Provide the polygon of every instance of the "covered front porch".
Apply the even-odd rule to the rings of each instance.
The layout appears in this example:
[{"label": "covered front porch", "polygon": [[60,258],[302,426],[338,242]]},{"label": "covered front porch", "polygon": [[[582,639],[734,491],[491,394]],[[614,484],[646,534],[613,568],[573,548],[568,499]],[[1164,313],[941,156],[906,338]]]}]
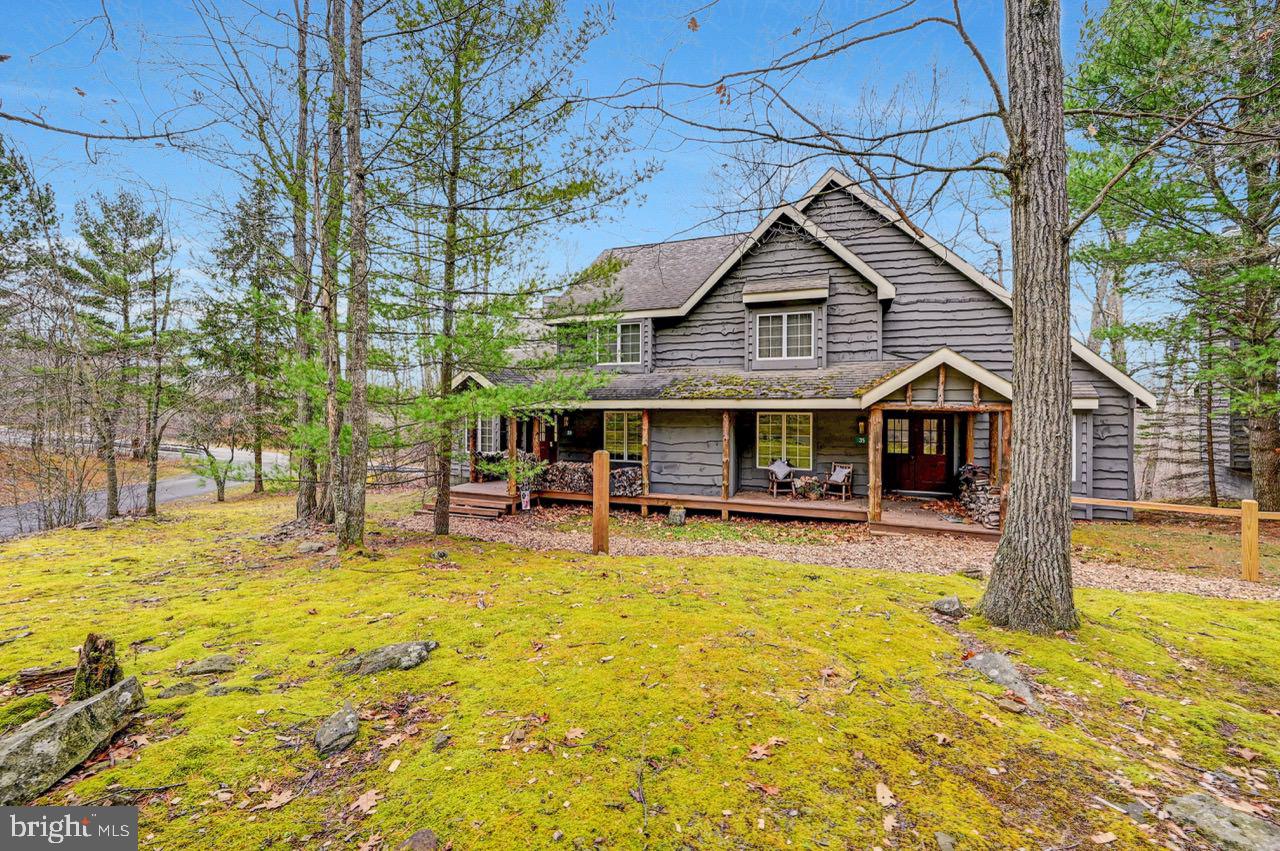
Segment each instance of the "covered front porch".
[{"label": "covered front porch", "polygon": [[[645,514],[679,505],[691,511],[718,513],[723,517],[741,516],[826,522],[867,522],[873,531],[891,533],[921,532],[937,534],[960,534],[990,537],[999,534],[980,525],[949,521],[937,512],[921,507],[921,500],[899,499],[882,500],[880,519],[870,520],[867,497],[857,495],[847,500],[813,500],[776,496],[760,491],[744,490],[725,498],[713,496],[655,492],[640,496],[610,496],[610,506],[634,508]],[[453,500],[464,506],[492,506],[491,516],[518,510],[519,500],[509,496],[506,482],[498,481],[460,483],[453,486]],[[534,490],[531,495],[532,502],[591,503],[591,494],[578,492]]]}]

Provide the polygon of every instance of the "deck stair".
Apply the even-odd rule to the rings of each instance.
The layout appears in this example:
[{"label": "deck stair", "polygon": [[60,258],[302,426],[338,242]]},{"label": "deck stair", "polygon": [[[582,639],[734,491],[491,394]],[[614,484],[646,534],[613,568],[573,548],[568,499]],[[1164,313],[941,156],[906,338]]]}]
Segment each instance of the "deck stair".
[{"label": "deck stair", "polygon": [[[493,519],[513,512],[514,504],[512,499],[505,493],[478,491],[471,491],[464,488],[452,490],[450,497],[450,516]],[[414,512],[419,515],[429,515],[434,513],[436,507],[432,501]]]}]

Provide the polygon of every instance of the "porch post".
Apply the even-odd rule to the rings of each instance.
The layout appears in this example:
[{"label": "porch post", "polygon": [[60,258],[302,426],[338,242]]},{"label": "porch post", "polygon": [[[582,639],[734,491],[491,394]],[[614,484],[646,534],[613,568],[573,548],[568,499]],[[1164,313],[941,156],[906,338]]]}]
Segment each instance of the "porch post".
[{"label": "porch post", "polygon": [[882,455],[883,410],[878,406],[872,406],[869,413],[868,434],[868,522],[877,522],[881,520],[882,474],[881,476]]},{"label": "porch post", "polygon": [[975,420],[978,415],[971,411],[965,418],[966,422],[966,464],[973,465],[975,458]]},{"label": "porch post", "polygon": [[468,454],[469,470],[469,481],[473,483],[479,481],[479,475],[476,464],[477,460],[477,426],[473,425],[467,429]]},{"label": "porch post", "polygon": [[1002,484],[1007,484],[1011,475],[1011,465],[1012,455],[1011,448],[1012,414],[1011,409],[1006,409],[1001,412],[1001,444],[1002,466],[1001,472]]},{"label": "porch post", "polygon": [[641,516],[646,518],[649,514],[649,506],[647,501],[650,491],[650,411],[646,408],[641,411],[641,447],[642,497],[647,499],[641,503]]},{"label": "porch post", "polygon": [[[731,411],[725,408],[722,412],[722,482],[721,495],[723,500],[728,501],[730,494],[730,440],[732,417]],[[722,508],[721,513],[722,520],[729,520],[729,510],[727,506]]]},{"label": "porch post", "polygon": [[518,458],[517,439],[518,423],[515,416],[509,416],[508,421],[508,456],[509,466],[507,486],[508,497],[514,500],[517,493],[516,469]]},{"label": "porch post", "polygon": [[989,473],[991,482],[998,484],[1000,479],[1001,465],[1000,452],[1001,448],[1000,433],[1000,419],[997,413],[993,411],[987,413],[988,425],[988,431]]}]

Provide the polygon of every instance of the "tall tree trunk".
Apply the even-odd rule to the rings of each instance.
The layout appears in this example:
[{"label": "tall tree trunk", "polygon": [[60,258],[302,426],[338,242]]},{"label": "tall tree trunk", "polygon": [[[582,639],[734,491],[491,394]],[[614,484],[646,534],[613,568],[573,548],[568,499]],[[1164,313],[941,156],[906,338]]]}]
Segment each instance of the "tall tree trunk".
[{"label": "tall tree trunk", "polygon": [[994,624],[1038,633],[1077,628],[1079,621],[1074,607],[1070,557],[1070,423],[1070,353],[1066,170],[1059,2],[1055,0],[1006,0],[1006,56],[1009,84],[1008,127],[1013,263],[1013,360],[1012,467],[1006,521],[981,611]]},{"label": "tall tree trunk", "polygon": [[[1280,511],[1280,450],[1280,422],[1268,403],[1250,415],[1247,422],[1254,499],[1258,500],[1260,511]],[[1275,377],[1264,377],[1256,382],[1253,394],[1255,399],[1274,399],[1280,388]]]},{"label": "tall tree trunk", "polygon": [[[439,394],[443,400],[452,392],[454,370],[452,341],[458,255],[458,230],[459,216],[458,187],[461,169],[462,113],[461,66],[462,15],[455,20],[451,115],[448,135],[450,140],[449,163],[446,175],[446,202],[442,278],[441,352]],[[433,521],[435,535],[449,534],[451,491],[453,434],[451,428],[441,427],[435,437],[435,448],[437,464],[437,491]]]},{"label": "tall tree trunk", "polygon": [[120,516],[119,503],[119,485],[115,441],[115,425],[109,414],[104,412],[99,414],[99,453],[104,463],[106,476],[105,499],[105,518],[110,519]]},{"label": "tall tree trunk", "polygon": [[340,451],[343,413],[337,396],[341,365],[338,331],[337,281],[343,209],[345,160],[342,134],[346,97],[345,52],[345,17],[344,0],[331,0],[329,8],[329,51],[332,70],[332,85],[327,108],[326,125],[328,162],[326,171],[325,206],[321,239],[321,306],[324,324],[324,354],[326,373],[325,411],[327,440],[327,455],[324,497],[319,508],[321,519],[339,524],[339,515],[345,518],[347,472]]},{"label": "tall tree trunk", "polygon": [[347,419],[350,429],[350,455],[347,473],[345,516],[338,530],[339,545],[345,548],[363,545],[366,480],[368,465],[368,416],[367,379],[369,306],[366,178],[362,147],[363,27],[363,0],[350,0],[349,19],[346,126],[346,146],[349,189],[350,261],[350,288],[348,297],[347,346],[347,373],[350,390]]},{"label": "tall tree trunk", "polygon": [[[310,1],[303,0],[300,8],[295,4],[297,46],[296,53],[296,81],[298,104],[298,129],[291,165],[292,261],[294,278],[295,320],[295,355],[300,363],[308,361],[312,355],[310,338],[311,298],[311,274],[307,232],[308,217],[307,165],[309,153],[308,131],[309,123],[309,74],[307,54]],[[296,500],[297,517],[312,517],[316,510],[316,465],[314,452],[307,436],[298,441],[298,490]],[[300,386],[295,393],[296,430],[305,435],[312,420],[312,404],[308,388]]]}]

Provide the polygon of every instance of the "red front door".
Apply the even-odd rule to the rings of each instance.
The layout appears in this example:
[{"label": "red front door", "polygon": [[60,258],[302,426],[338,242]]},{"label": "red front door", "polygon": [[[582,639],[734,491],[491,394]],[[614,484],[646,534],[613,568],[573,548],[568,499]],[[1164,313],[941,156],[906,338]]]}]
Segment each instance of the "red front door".
[{"label": "red front door", "polygon": [[951,414],[891,412],[885,415],[884,456],[885,485],[888,490],[946,492],[950,488],[951,431]]}]

